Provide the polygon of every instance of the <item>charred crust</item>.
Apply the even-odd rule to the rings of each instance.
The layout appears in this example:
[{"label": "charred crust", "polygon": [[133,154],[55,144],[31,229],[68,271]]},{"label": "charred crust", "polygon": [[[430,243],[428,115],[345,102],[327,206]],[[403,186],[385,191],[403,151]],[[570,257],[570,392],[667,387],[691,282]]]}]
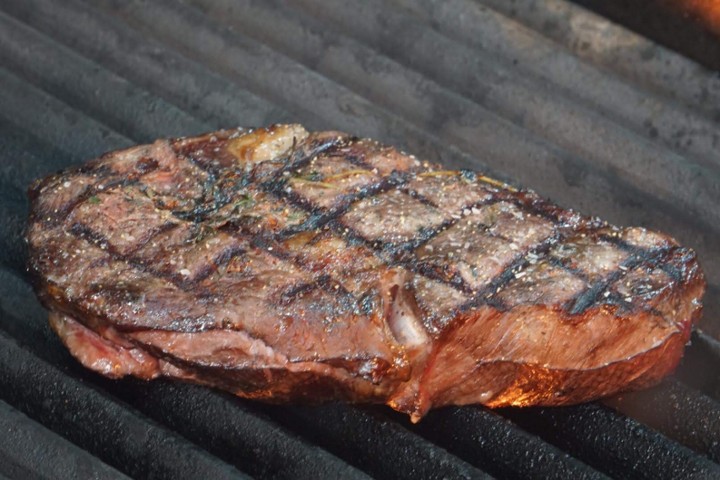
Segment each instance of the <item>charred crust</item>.
[{"label": "charred crust", "polygon": [[[492,181],[483,199],[461,204],[462,215],[448,215],[439,204],[408,185],[424,173],[436,174],[434,166],[417,162],[364,177],[368,183],[333,197],[332,206],[322,206],[291,186],[289,179],[314,159],[339,156],[359,169],[373,172],[374,155],[399,153],[394,150],[341,134],[311,134],[278,157],[250,166],[237,166],[226,144],[249,130],[226,130],[191,139],[175,139],[169,144],[174,154],[201,170],[204,179],[196,195],[174,209],[147,189],[142,177],[161,168],[161,160],[144,152],[121,173],[113,170],[115,157],[129,151],[111,153],[89,164],[34,182],[28,193],[33,205],[29,222],[41,233],[29,234],[30,254],[28,267],[39,295],[50,309],[66,313],[94,330],[110,326],[124,333],[154,330],[190,333],[243,328],[212,314],[184,314],[173,317],[161,305],[156,314],[166,323],[155,328],[129,320],[119,325],[112,304],[133,303],[144,294],[143,285],[90,284],[81,300],[88,304],[92,296],[102,292],[108,302],[92,310],[76,305],[69,295],[67,286],[47,279],[54,267],[47,257],[62,255],[63,240],[53,247],[42,246],[43,235],[55,231],[88,242],[104,252],[98,259],[77,259],[91,267],[117,262],[153,280],[161,280],[201,306],[232,300],[226,291],[214,292],[214,283],[227,269],[257,250],[278,269],[297,272],[267,297],[267,308],[289,311],[296,305],[325,314],[328,332],[336,318],[366,317],[378,322],[387,320],[378,312],[385,307],[377,285],[353,291],[333,271],[319,272],[282,245],[284,241],[303,234],[316,234],[307,244],[314,247],[322,235],[368,251],[379,264],[378,270],[403,269],[412,275],[436,282],[461,297],[444,315],[452,326],[432,329],[433,341],[442,342],[485,308],[498,317],[518,306],[501,295],[537,261],[576,280],[570,299],[548,305],[541,299],[522,303],[552,310],[558,320],[578,324],[600,311],[622,318],[641,311],[655,317],[663,317],[662,305],[646,301],[642,294],[626,297],[615,286],[633,272],[646,271],[665,277],[668,289],[658,295],[675,296],[688,292],[701,293],[705,282],[694,253],[669,241],[662,247],[633,244],[603,222],[551,204],[530,191],[516,190]],[[464,211],[504,203],[516,208],[520,216],[541,218],[551,231],[523,245],[479,285],[463,278],[450,259],[436,264],[419,259],[417,250],[463,220]],[[154,209],[167,214],[170,220],[146,226],[147,236],[121,251],[84,219],[80,205],[92,204],[97,195],[121,195],[125,187],[151,201]],[[392,193],[403,195],[401,202],[421,205],[414,211],[438,212],[439,222],[420,222],[411,234],[398,240],[370,233],[347,215],[358,203]],[[250,396],[281,399],[298,397],[306,386],[274,394],[268,377],[284,374],[239,370],[228,377],[222,369],[184,361],[145,344],[154,357],[164,359],[208,382]],[[579,235],[602,240],[628,255],[617,267],[596,279],[581,268],[552,255],[550,250]],[[277,222],[270,227],[258,221],[249,229],[245,218],[228,212],[238,198],[251,192],[264,194],[278,210],[293,209],[302,214],[295,222]],[[361,358],[337,357],[317,360],[376,385],[396,374],[395,382],[408,376],[384,357]],[[165,233],[191,225],[197,237],[160,256],[154,262],[140,255],[144,248]],[[218,234],[229,240],[200,258],[197,269],[165,269],[174,255],[192,254],[204,238]],[[310,377],[305,382],[317,382],[320,398],[354,397],[353,391],[335,380]],[[65,197],[52,190],[79,175],[87,175],[87,187]],[[513,234],[501,234],[483,223],[476,234],[509,243]],[[476,183],[485,178],[468,171],[451,173],[465,182]],[[392,341],[398,363],[404,363],[407,352]],[[434,320],[415,303],[414,315],[426,315],[428,333]],[[45,211],[41,201],[62,200],[52,212]],[[692,320],[680,319],[688,328],[699,313],[699,306],[691,312]],[[419,410],[419,396],[402,408]],[[213,163],[214,148],[224,163]],[[414,286],[403,286],[415,297]]]}]

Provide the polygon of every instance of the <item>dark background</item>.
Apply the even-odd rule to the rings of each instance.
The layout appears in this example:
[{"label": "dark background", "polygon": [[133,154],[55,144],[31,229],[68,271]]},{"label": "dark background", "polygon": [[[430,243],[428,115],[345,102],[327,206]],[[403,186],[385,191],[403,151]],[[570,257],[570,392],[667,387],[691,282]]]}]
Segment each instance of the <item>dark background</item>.
[{"label": "dark background", "polygon": [[706,11],[714,7],[715,11],[720,11],[720,3],[712,0],[573,0],[572,1],[631,29],[716,71],[720,71],[720,21],[720,14]]}]

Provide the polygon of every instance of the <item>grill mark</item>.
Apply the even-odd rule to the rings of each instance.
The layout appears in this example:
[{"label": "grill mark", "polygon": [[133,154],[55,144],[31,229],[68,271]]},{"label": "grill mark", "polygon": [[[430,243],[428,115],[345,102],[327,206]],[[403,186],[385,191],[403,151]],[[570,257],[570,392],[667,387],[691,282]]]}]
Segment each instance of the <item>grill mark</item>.
[{"label": "grill mark", "polygon": [[[105,193],[128,186],[132,186],[138,183],[136,179],[130,178],[122,178],[107,183],[99,182],[88,187],[87,190],[80,195],[74,200],[64,207],[52,212],[52,217],[47,217],[47,213],[43,212],[44,214],[40,220],[44,226],[55,227],[63,223],[66,219],[78,206],[87,201],[94,196],[101,193]],[[101,184],[103,188],[98,188]]]},{"label": "grill mark", "polygon": [[[124,263],[152,277],[168,282],[183,292],[189,293],[200,302],[206,295],[196,290],[197,284],[208,277],[220,268],[228,264],[236,256],[247,251],[241,247],[224,250],[213,259],[212,265],[208,265],[197,275],[192,279],[184,280],[181,276],[166,274],[153,268],[140,259],[131,255],[142,247],[135,248],[131,254],[123,255],[113,248],[104,236],[87,228],[79,222],[71,226],[70,233],[79,238],[89,241],[104,251],[108,255],[108,259]],[[299,295],[323,287],[340,301],[343,307],[350,311],[362,314],[362,304],[336,280],[328,275],[322,275],[312,283],[303,283],[292,286],[282,295],[282,301],[289,303]],[[187,318],[178,318],[172,320],[164,330],[175,331],[196,331],[229,328],[222,325],[207,325],[208,318],[191,319]],[[250,244],[282,260],[290,260],[289,255],[275,248],[267,248],[272,246],[271,240],[264,232],[251,237],[243,236],[237,231],[230,231],[233,237],[239,240],[249,240]],[[158,229],[143,245],[153,240],[156,236],[165,231]],[[299,262],[292,261],[307,272],[313,273],[306,266]],[[147,330],[139,327],[124,329],[130,331]],[[174,228],[178,228],[180,224],[171,224]]]},{"label": "grill mark", "polygon": [[291,173],[292,170],[296,170],[305,166],[315,157],[328,153],[335,149],[345,146],[348,142],[348,137],[334,137],[327,139],[323,139],[319,142],[314,140],[315,145],[310,144],[308,149],[297,149],[295,144],[291,148],[291,152],[284,158],[285,166],[279,169],[268,182],[275,182],[284,180],[286,173]]},{"label": "grill mark", "polygon": [[[288,305],[298,298],[307,293],[317,290],[321,290],[332,295],[341,302],[343,308],[355,312],[359,311],[360,307],[359,300],[344,288],[341,283],[334,279],[331,275],[326,274],[322,274],[310,282],[306,282],[291,286],[284,292],[280,296],[281,305]],[[300,263],[294,262],[300,265]]]},{"label": "grill mark", "polygon": [[[414,250],[430,241],[438,235],[463,220],[462,211],[492,205],[505,201],[504,199],[492,197],[488,199],[483,200],[462,206],[459,210],[459,214],[457,218],[453,217],[443,222],[439,225],[433,228],[422,229],[419,235],[412,239],[392,247],[387,247],[394,250],[393,255],[400,257],[405,256],[406,253],[410,253]],[[487,227],[482,227],[487,235],[503,239],[508,241],[512,241],[512,239],[499,235],[494,234],[489,232]],[[409,257],[408,261],[414,260]]]},{"label": "grill mark", "polygon": [[347,155],[347,154],[342,157],[344,158],[353,165],[363,169],[369,170],[373,171],[373,167],[362,158],[356,155]]},{"label": "grill mark", "polygon": [[569,300],[568,305],[572,305],[568,310],[571,315],[576,315],[582,313],[597,303],[601,295],[613,284],[637,268],[645,266],[652,267],[656,267],[659,262],[670,254],[676,247],[651,250],[647,250],[635,248],[636,252],[623,262],[618,269],[609,274],[576,296],[574,300]]},{"label": "grill mark", "polygon": [[[154,233],[141,245],[133,249],[130,254],[122,255],[112,247],[104,236],[85,227],[81,224],[77,223],[70,227],[70,233],[77,237],[89,241],[105,251],[110,260],[122,262],[152,277],[169,282],[181,291],[192,294],[198,301],[202,301],[203,294],[194,290],[196,284],[209,276],[220,267],[227,264],[237,255],[245,251],[241,248],[236,248],[221,252],[213,261],[213,265],[209,265],[192,279],[183,280],[174,275],[165,274],[151,267],[133,254],[165,230],[161,229]],[[410,176],[395,172],[374,185],[364,188],[359,192],[348,197],[340,207],[316,216],[316,220],[313,229],[317,229],[343,215],[354,202],[373,196],[407,182]],[[301,293],[323,287],[340,301],[344,307],[353,312],[361,312],[362,304],[336,280],[327,275],[319,278],[312,284],[308,283],[295,286],[289,297],[295,297]],[[268,236],[264,231],[251,237],[242,235],[236,230],[231,230],[232,237],[241,240],[249,240],[251,244],[281,259],[287,259],[288,255],[284,255],[276,249],[269,249],[269,237],[273,238],[284,233]],[[189,319],[185,318],[178,318],[173,320],[165,330],[180,330],[184,331],[205,329],[228,328],[224,326],[207,325],[208,318]],[[342,143],[345,139],[334,137],[330,142],[326,142],[285,168],[287,170],[300,167],[303,162],[308,162],[315,156]],[[201,164],[192,162],[208,173],[208,180],[204,188],[204,196],[208,188],[213,189],[217,184],[214,173],[202,168]],[[137,185],[138,180],[124,181],[117,183],[123,186]],[[193,210],[190,214],[195,222],[201,221],[197,212]],[[107,192],[117,185],[105,184],[102,191]],[[275,191],[270,190],[276,197],[283,198],[282,191],[280,195]],[[322,209],[312,208],[311,212],[321,213]],[[297,263],[304,270],[309,272],[307,266]],[[275,176],[280,177],[284,174],[280,170]],[[85,195],[90,198],[94,192]]]},{"label": "grill mark", "polygon": [[396,257],[402,257],[405,252],[410,253],[417,248],[431,240],[441,233],[457,223],[458,219],[449,219],[434,227],[421,227],[418,235],[410,240],[399,244],[385,244],[385,248],[391,251],[391,254]]},{"label": "grill mark", "polygon": [[[618,247],[619,248],[628,252],[632,255],[648,255],[653,252],[658,251],[658,247],[652,248],[645,248],[632,245],[618,237],[614,235],[603,234],[598,237]],[[671,250],[681,248],[676,246],[665,248]],[[670,277],[673,277],[672,273]]]},{"label": "grill mark", "polygon": [[[254,247],[260,249],[273,256],[281,260],[288,260],[293,258],[286,252],[278,247],[276,242],[282,239],[278,236],[281,234],[271,235],[266,235],[262,232],[251,237],[250,238],[250,244]],[[228,233],[238,238],[237,231],[228,229]]]},{"label": "grill mark", "polygon": [[[126,263],[144,273],[159,279],[167,281],[178,288],[189,293],[193,293],[192,288],[223,266],[227,265],[234,257],[246,251],[241,246],[224,249],[211,260],[211,264],[206,264],[202,270],[192,279],[185,279],[181,276],[166,274],[150,266],[142,259],[133,255],[159,235],[174,228],[179,228],[179,224],[166,224],[141,245],[129,253],[124,255],[118,252],[108,241],[106,237],[76,222],[70,229],[70,233],[79,238],[91,242],[106,253],[113,260]],[[241,241],[241,237],[235,237]]]},{"label": "grill mark", "polygon": [[84,225],[79,223],[73,223],[68,231],[79,238],[90,242],[96,245],[102,250],[109,251],[110,247],[106,237],[88,228]]},{"label": "grill mark", "polygon": [[[408,252],[410,244],[417,244],[416,248],[442,231],[443,224],[422,236],[394,247],[380,241],[369,241],[352,228],[340,223],[338,219],[353,203],[344,204],[344,209],[338,209],[334,212],[303,205],[299,200],[298,204],[283,190],[269,192],[290,200],[293,204],[309,211],[317,220],[304,222],[305,224],[312,223],[311,227],[305,226],[304,231],[311,230],[316,231],[325,226],[344,239],[352,246],[360,245],[368,248],[389,267],[400,266],[416,274],[422,275],[429,279],[441,282],[475,297],[465,304],[458,307],[456,311],[465,311],[484,303],[501,310],[506,309],[502,302],[495,297],[514,277],[515,272],[529,264],[528,255],[534,253],[540,257],[549,251],[551,247],[578,231],[574,229],[565,233],[558,232],[519,254],[507,268],[491,280],[486,287],[478,291],[471,288],[457,273],[449,280],[435,271],[427,265],[421,265],[412,258],[400,258],[400,252]],[[290,260],[305,271],[312,273],[305,264],[276,248],[270,249],[273,240],[296,233],[287,229],[274,235],[256,234],[251,240],[252,244],[283,260]],[[353,309],[362,308],[361,301],[345,290],[343,286],[329,275],[321,275],[315,283],[298,285],[293,296],[303,292],[311,291],[322,283],[329,285],[338,285],[335,297],[351,302]],[[507,198],[503,195],[465,206],[460,210],[507,201],[524,210],[527,204],[515,198]],[[367,191],[357,195],[356,201],[381,193],[396,185],[390,182],[387,188],[371,192],[372,188],[366,188]],[[562,267],[575,274],[574,269],[562,265]],[[408,174],[402,179],[406,182],[410,179]],[[453,224],[462,219],[452,219]],[[559,222],[554,221],[556,230]],[[543,258],[551,259],[550,255]],[[543,216],[551,220],[554,218]]]},{"label": "grill mark", "polygon": [[[453,274],[450,279],[438,272],[431,265],[420,262],[412,255],[413,250],[428,242],[443,231],[460,222],[464,218],[460,216],[459,218],[452,218],[429,232],[402,244],[393,250],[389,247],[383,248],[390,251],[396,264],[430,279],[435,280],[456,288],[467,294],[478,295],[478,290],[470,287],[458,273]],[[486,206],[504,202],[511,203],[526,213],[535,213],[526,211],[528,204],[515,197],[508,199],[506,195],[500,194],[487,199],[478,201],[460,208],[460,214],[463,210]],[[526,257],[535,248],[531,246],[525,253],[519,254],[520,259]],[[556,229],[559,222],[556,218],[552,218],[542,215],[542,217],[552,221]],[[509,241],[513,239],[485,232],[490,235]],[[517,261],[518,256],[509,267],[518,268],[512,265]],[[372,246],[377,249],[370,241],[364,240]],[[501,276],[507,272],[503,271],[496,278]],[[492,283],[494,279],[489,282],[487,289]],[[567,266],[568,271],[573,271]],[[480,289],[481,293],[485,289]]]},{"label": "grill mark", "polygon": [[670,263],[664,263],[659,266],[663,272],[667,274],[674,282],[679,284],[683,282],[684,277],[681,271],[674,265]]},{"label": "grill mark", "polygon": [[[429,206],[440,209],[440,206],[417,191],[417,190],[407,187],[402,189],[403,192],[422,203]],[[504,200],[510,202],[516,203],[519,200],[514,196],[510,197],[506,195],[504,191],[500,190],[493,190],[495,191],[487,190],[491,197],[488,201],[495,199],[499,202]],[[459,175],[464,178],[469,179],[467,172],[470,171],[462,169],[458,171]],[[471,206],[465,206],[462,208],[472,208],[472,204]],[[476,178],[471,181],[478,181]],[[419,175],[416,173],[415,178]]]},{"label": "grill mark", "polygon": [[183,282],[183,284],[188,285],[196,284],[207,278],[214,273],[223,267],[229,264],[232,259],[237,256],[246,252],[246,250],[240,246],[237,246],[225,249],[218,253],[212,260],[210,264],[205,264],[198,274],[195,275],[192,280]]},{"label": "grill mark", "polygon": [[[365,159],[365,155],[361,154],[357,154],[346,152],[338,152],[342,154],[342,157],[352,164],[360,168],[368,170],[372,170],[373,168]],[[340,148],[351,147],[357,143],[361,140],[359,137],[354,136],[348,138],[345,144],[337,147]]]},{"label": "grill mark", "polygon": [[[113,249],[105,239],[106,248],[102,249],[108,255],[107,259],[125,263],[152,277],[166,281],[183,292],[188,293],[199,302],[205,302],[208,297],[206,293],[199,292],[195,289],[196,285],[201,279],[190,281],[179,281],[174,275],[168,275],[151,268],[139,259],[128,256],[123,256]],[[156,330],[186,332],[194,332],[230,328],[226,325],[215,325],[215,318],[209,314],[196,318],[183,317],[175,318],[164,328],[152,327],[119,327],[115,324],[115,328],[128,332],[137,331]],[[227,252],[223,252],[216,257],[224,262],[224,265],[230,262],[235,256],[244,252],[241,247]],[[85,239],[84,235],[95,233],[89,232],[70,229],[70,233],[79,238],[92,241],[89,237]],[[102,241],[102,235],[95,234],[93,237]]]},{"label": "grill mark", "polygon": [[152,276],[169,282],[179,288],[184,289],[182,285],[177,283],[172,276],[165,275],[149,267],[145,263],[130,255],[123,255],[110,245],[106,237],[78,223],[74,223],[68,231],[77,238],[87,241],[104,251],[108,256],[110,260],[126,263],[142,272]]},{"label": "grill mark", "polygon": [[[80,224],[75,224],[71,229],[71,233],[94,243],[107,252],[113,260],[125,262],[144,273],[169,282],[178,288],[189,293],[194,293],[192,287],[209,276],[223,266],[228,264],[235,256],[244,252],[243,248],[232,248],[222,252],[214,258],[211,265],[207,265],[191,280],[183,280],[178,276],[165,274],[149,266],[132,255],[161,233],[179,224],[172,224],[155,232],[144,242],[127,255],[123,255],[116,251],[103,236],[86,228]],[[288,260],[288,255],[270,247],[270,240],[280,235],[288,235],[288,231],[272,235],[263,232],[248,238],[235,229],[227,229],[232,236],[239,240],[249,240],[252,245],[284,260]],[[282,177],[284,171],[299,168],[316,156],[344,143],[345,139],[341,137],[335,137],[312,149],[277,173],[276,177]],[[352,202],[380,193],[396,185],[394,178],[373,186],[367,187],[357,194],[351,195],[343,205],[346,210]],[[190,212],[171,212],[177,217],[186,222],[178,213],[185,213],[195,222],[202,221],[203,214],[211,213],[232,201],[232,194],[218,200],[212,207],[201,212],[194,210]],[[202,164],[188,157],[192,163],[208,173],[208,178],[203,189],[205,198],[207,190],[215,190],[219,182],[214,172],[204,168]],[[339,286],[330,290],[340,293],[339,297],[352,297],[353,307],[357,308],[356,299],[335,280],[325,280],[324,284]],[[315,222],[320,224],[313,227],[314,229],[343,214],[343,209],[339,208],[329,212]],[[303,289],[299,286],[295,296]],[[316,281],[322,283],[322,277]],[[292,155],[300,152],[295,150]],[[303,270],[309,271],[304,265]]]},{"label": "grill mark", "polygon": [[[463,219],[462,212],[465,210],[482,207],[504,202],[512,204],[523,212],[538,216],[551,222],[555,229],[567,225],[555,215],[551,215],[545,210],[534,208],[533,205],[509,192],[499,191],[494,193],[490,198],[469,204],[463,205],[459,210],[459,214],[458,218],[452,218],[444,222],[439,226],[433,229],[433,234],[411,240],[402,244],[405,245],[415,245],[411,248],[417,248],[429,241],[444,230],[453,226]],[[417,195],[418,200],[427,204],[436,208],[440,208],[432,202],[416,192],[409,190],[405,192],[412,196]],[[509,241],[513,241],[513,239],[500,235],[489,233],[487,227],[484,229],[486,234]]]},{"label": "grill mark", "polygon": [[[204,183],[201,198],[195,200],[195,207],[190,210],[174,210],[170,212],[177,218],[184,221],[191,221],[195,223],[199,223],[207,219],[212,213],[216,212],[233,201],[236,197],[237,192],[251,184],[251,175],[246,172],[234,170],[221,177],[217,177],[214,173],[207,171],[208,177]],[[228,185],[223,185],[222,182],[234,182]]]},{"label": "grill mark", "polygon": [[344,214],[356,203],[362,200],[370,198],[395,188],[408,182],[411,177],[407,174],[394,172],[390,176],[384,177],[377,183],[363,187],[359,192],[350,193],[342,197],[339,205],[328,210],[316,206],[293,190],[287,191],[287,180],[277,182],[260,184],[263,189],[279,198],[284,198],[291,204],[304,210],[310,214],[310,218],[297,227],[286,230],[285,235],[318,229],[331,222],[337,221]]},{"label": "grill mark", "polygon": [[[109,165],[99,162],[111,160],[113,155],[118,152],[110,152],[99,157],[96,161],[70,168],[51,178],[55,179],[60,174],[63,178],[79,174],[92,175],[97,181],[89,186],[81,195],[64,207],[52,212],[53,216],[49,222],[45,213],[41,219],[43,225],[51,227],[59,226],[78,206],[97,194],[104,193],[117,189],[138,184],[140,177],[157,169],[160,164],[146,156],[140,157],[134,166],[124,175],[113,172]],[[38,197],[41,186],[37,186],[33,195],[33,199]]]},{"label": "grill mark", "polygon": [[[335,219],[327,223],[327,226],[335,233],[347,241],[350,246],[363,246],[377,254],[378,250],[378,245],[382,242],[372,242],[366,239],[351,227],[346,226]],[[383,262],[388,263],[392,260],[379,255],[377,255]]]},{"label": "grill mark", "polygon": [[[277,235],[271,239],[258,235],[250,241],[252,245],[262,249],[271,255],[279,259],[292,262],[295,266],[308,273],[314,278],[314,283],[301,284],[291,288],[283,297],[293,297],[297,293],[290,293],[297,289],[303,291],[309,291],[319,287],[324,287],[326,291],[335,291],[336,298],[342,300],[345,307],[352,310],[358,314],[362,314],[362,298],[357,298],[344,287],[342,283],[329,274],[321,274],[316,277],[317,273],[309,268],[308,264],[302,261],[299,256],[293,256],[281,248],[276,248],[275,240],[279,240]],[[310,241],[311,244],[318,240],[317,236]],[[303,285],[308,285],[307,290],[303,289]]]},{"label": "grill mark", "polygon": [[[315,218],[305,222],[302,229],[284,233],[290,235],[301,231],[316,230],[326,225],[335,233],[344,238],[351,245],[365,246],[375,253],[388,267],[400,266],[412,272],[443,283],[459,290],[466,294],[477,295],[479,290],[472,289],[457,273],[449,279],[437,272],[429,265],[420,264],[412,254],[412,250],[429,241],[444,230],[460,221],[462,217],[449,220],[432,229],[428,229],[412,240],[393,246],[379,240],[372,241],[365,238],[352,228],[338,222],[338,220],[355,202],[383,192],[392,187],[406,184],[414,176],[406,173],[402,178],[403,182],[396,186],[391,183],[388,187],[369,194],[360,194],[352,201],[333,211],[322,213],[322,209],[315,208],[296,194],[289,193],[281,189],[275,189],[269,192],[286,198],[293,204],[310,212]],[[514,205],[527,213],[535,213],[534,211],[528,212],[528,203],[514,197],[500,193],[492,197],[461,208],[460,212],[465,209],[495,204],[505,201]],[[527,251],[518,255],[508,268],[512,270],[518,268],[518,256],[521,260],[533,251],[531,246]],[[560,222],[556,217],[551,216],[536,214],[552,221],[556,229]],[[492,289],[503,288],[512,278],[511,274],[505,281],[497,283]],[[494,278],[485,288],[480,290],[480,295],[493,285]],[[495,278],[499,278],[508,273],[506,269]],[[557,241],[548,244],[546,251]],[[563,238],[575,231],[564,234]]]},{"label": "grill mark", "polygon": [[[236,197],[237,191],[253,183],[259,165],[267,162],[260,162],[250,172],[237,168],[229,169],[215,168],[205,164],[190,156],[174,150],[175,155],[181,156],[208,175],[207,179],[204,185],[202,198],[196,201],[196,207],[189,211],[172,211],[173,215],[182,220],[197,222],[202,222],[211,214],[232,202]],[[333,137],[320,142],[316,145],[310,145],[308,149],[297,149],[297,144],[292,146],[288,155],[267,161],[279,161],[285,164],[274,174],[273,178],[265,182],[271,184],[282,183],[285,172],[300,168],[311,161],[315,157],[343,144],[345,137]],[[230,180],[234,178],[240,180],[229,188],[223,188],[222,182]]]},{"label": "grill mark", "polygon": [[430,265],[424,264],[402,263],[401,266],[412,272],[423,276],[431,280],[437,281],[444,284],[452,287],[468,295],[475,295],[478,291],[471,288],[459,273],[455,273],[449,278],[445,275],[443,275]]},{"label": "grill mark", "polygon": [[409,258],[398,255],[396,250],[392,248],[389,244],[379,241],[371,241],[365,238],[352,228],[340,223],[336,221],[331,221],[327,225],[334,233],[341,237],[351,246],[362,246],[367,248],[371,251],[388,267],[402,267],[416,274],[419,274],[433,280],[441,282],[457,289],[465,293],[471,294],[475,291],[458,275],[454,275],[450,280],[436,272],[431,267],[413,261],[413,258]]},{"label": "grill mark", "polygon": [[[561,238],[559,233],[522,253],[501,273],[490,281],[488,285],[479,291],[472,289],[458,274],[454,274],[449,280],[427,265],[421,265],[412,258],[401,258],[401,252],[407,252],[432,239],[443,230],[444,223],[434,229],[429,229],[418,237],[393,248],[384,242],[368,240],[351,228],[339,223],[338,219],[357,201],[373,196],[408,182],[412,176],[408,174],[384,177],[382,181],[367,187],[352,196],[338,208],[328,211],[301,204],[302,197],[298,197],[298,203],[283,190],[270,192],[281,198],[286,198],[296,205],[310,212],[314,220],[310,219],[302,224],[303,230],[317,230],[326,225],[339,235],[346,239],[350,245],[360,245],[370,248],[388,267],[401,266],[412,272],[443,283],[457,289],[466,294],[475,295],[476,299],[456,309],[463,311],[483,303],[491,305],[500,310],[505,308],[494,296],[513,279],[515,270],[527,266],[526,256],[530,253],[540,254],[545,252]],[[106,245],[105,249],[113,260],[123,261],[143,272],[169,282],[185,292],[193,293],[192,288],[195,284],[203,280],[244,250],[220,254],[217,266],[209,266],[192,280],[183,280],[174,275],[167,275],[147,266],[144,262],[130,255],[124,256],[115,251],[102,236],[91,231],[73,232],[88,235],[90,241]],[[291,235],[298,232],[285,230],[273,235],[267,235],[264,231],[249,238],[249,239],[251,244],[283,260],[289,260],[290,256],[274,248],[270,251],[271,241],[280,236]],[[337,284],[336,297],[343,300],[346,305],[351,301],[354,309],[361,308],[360,300],[345,290],[339,282],[327,275],[318,279],[326,278],[326,283]],[[524,211],[528,204],[516,198],[507,199],[505,195],[501,195],[466,206],[460,210],[508,201]],[[228,232],[240,240],[247,240],[248,237],[235,230]],[[311,291],[314,284],[307,284],[306,288],[299,284],[296,295],[302,291]],[[166,230],[158,230],[143,245],[147,244],[157,235]],[[297,265],[304,270],[311,273],[306,265],[293,261]],[[185,318],[177,321],[184,326],[188,325]],[[462,218],[448,221],[455,225]],[[627,244],[627,248],[635,248]]]},{"label": "grill mark", "polygon": [[434,207],[439,209],[439,206],[433,202],[423,195],[414,190],[407,188],[402,188],[401,191],[405,193],[411,197],[417,200],[421,203],[428,206]]},{"label": "grill mark", "polygon": [[527,267],[530,263],[528,257],[531,253],[541,258],[548,258],[545,256],[551,247],[564,240],[569,234],[556,231],[554,234],[535,245],[518,254],[515,258],[502,272],[497,275],[483,288],[476,292],[475,297],[457,308],[458,311],[463,312],[477,307],[484,304],[492,306],[499,310],[503,310],[507,309],[506,305],[495,296],[513,280],[517,271]]},{"label": "grill mark", "polygon": [[646,251],[648,250],[638,247],[634,246],[619,238],[619,236],[607,234],[599,235],[599,238],[608,242],[632,254],[636,254],[642,251]]},{"label": "grill mark", "polygon": [[558,212],[568,212],[566,211],[562,211],[556,206],[530,192],[524,191],[518,191],[517,193],[512,195],[516,200],[522,203],[524,209],[528,212],[549,220],[556,225],[563,225],[566,223],[558,214]]},{"label": "grill mark", "polygon": [[[211,175],[217,175],[222,169],[222,167],[209,164],[204,164],[195,157],[194,153],[201,149],[198,144],[194,150],[190,150],[188,146],[183,146],[177,145],[181,139],[169,139],[171,149],[176,156],[185,159],[201,170]],[[208,137],[203,143],[204,147],[209,147],[213,141]],[[230,138],[221,140],[226,143]],[[217,142],[219,138],[214,141]]]},{"label": "grill mark", "polygon": [[581,270],[573,267],[567,264],[567,262],[552,255],[547,255],[546,259],[550,265],[561,269],[575,276],[587,283],[591,281],[587,274]]},{"label": "grill mark", "polygon": [[360,301],[361,299],[357,298],[344,287],[341,282],[329,275],[322,275],[316,280],[316,285],[318,288],[322,288],[327,292],[333,292],[334,297],[340,301],[343,308],[356,314],[361,314],[362,308]]},{"label": "grill mark", "polygon": [[179,224],[171,222],[167,222],[162,225],[146,239],[137,245],[125,255],[118,253],[109,243],[109,242],[105,236],[92,230],[86,226],[76,221],[70,228],[71,233],[82,238],[98,245],[104,250],[109,251],[111,250],[116,252],[119,257],[130,257],[145,246],[161,233],[164,233],[178,227]]},{"label": "grill mark", "polygon": [[303,295],[312,291],[319,287],[318,283],[321,281],[318,278],[316,283],[310,283],[308,282],[290,286],[285,292],[281,293],[280,298],[280,304],[286,306],[290,304],[297,299]]}]

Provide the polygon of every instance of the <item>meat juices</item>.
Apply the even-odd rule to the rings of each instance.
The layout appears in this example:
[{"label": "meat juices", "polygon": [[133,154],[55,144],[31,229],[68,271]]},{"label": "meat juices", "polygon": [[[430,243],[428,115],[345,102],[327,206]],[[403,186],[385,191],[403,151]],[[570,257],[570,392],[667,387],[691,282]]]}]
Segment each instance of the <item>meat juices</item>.
[{"label": "meat juices", "polygon": [[358,139],[339,132],[308,132],[300,125],[277,125],[266,128],[225,130],[193,138],[166,140],[111,153],[84,165],[37,181],[31,188],[32,209],[27,237],[38,295],[49,310],[51,325],[75,357],[85,366],[114,379],[130,374],[145,379],[167,376],[224,389],[243,397],[275,402],[318,402],[334,400],[387,404],[417,421],[432,407],[478,403],[492,407],[573,404],[656,383],[676,367],[700,311],[705,282],[694,253],[663,234],[639,228],[621,228],[559,208],[528,191],[519,191],[474,172],[446,170],[367,139]]}]

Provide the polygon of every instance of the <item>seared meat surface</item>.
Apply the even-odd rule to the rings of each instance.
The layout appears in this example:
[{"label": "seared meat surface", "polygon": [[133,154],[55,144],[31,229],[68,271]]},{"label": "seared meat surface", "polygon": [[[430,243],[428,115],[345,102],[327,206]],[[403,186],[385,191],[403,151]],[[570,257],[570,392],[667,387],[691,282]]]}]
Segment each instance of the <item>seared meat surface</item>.
[{"label": "seared meat surface", "polygon": [[336,132],[309,133],[299,125],[280,125],[254,130],[225,130],[198,137],[167,140],[112,153],[77,168],[42,179],[31,187],[32,210],[28,232],[31,270],[55,331],[80,363],[113,379],[127,375],[148,379],[167,376],[218,387],[244,397],[276,402],[341,400],[387,404],[419,420],[433,405],[480,403],[490,406],[571,404],[654,384],[676,367],[700,310],[705,283],[694,254],[665,235],[640,228],[619,228],[553,205],[531,192],[517,190],[473,172],[445,170],[375,142]]}]

